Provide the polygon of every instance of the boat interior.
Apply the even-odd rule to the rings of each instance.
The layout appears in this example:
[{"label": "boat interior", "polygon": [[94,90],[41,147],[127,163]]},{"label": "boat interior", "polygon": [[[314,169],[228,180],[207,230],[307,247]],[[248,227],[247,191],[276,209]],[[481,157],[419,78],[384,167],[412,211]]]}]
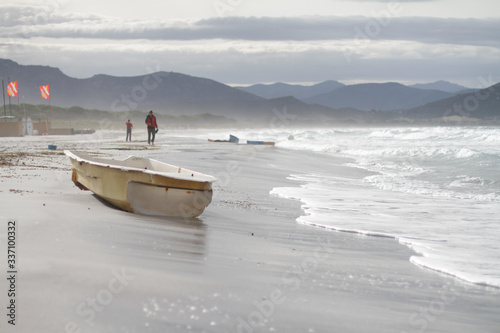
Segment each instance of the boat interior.
[{"label": "boat interior", "polygon": [[151,159],[133,156],[130,156],[122,160],[108,159],[104,158],[100,158],[92,156],[85,152],[71,152],[77,159],[81,159],[98,164],[105,165],[122,166],[120,167],[130,168],[145,169],[158,172],[170,173],[189,174],[201,174],[198,172],[176,166],[171,165]]}]

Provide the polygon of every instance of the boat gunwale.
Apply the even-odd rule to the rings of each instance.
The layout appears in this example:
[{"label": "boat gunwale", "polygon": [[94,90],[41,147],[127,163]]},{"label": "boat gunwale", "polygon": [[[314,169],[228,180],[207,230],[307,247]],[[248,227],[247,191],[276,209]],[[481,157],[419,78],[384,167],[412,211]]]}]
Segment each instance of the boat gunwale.
[{"label": "boat gunwale", "polygon": [[[206,174],[196,171],[188,169],[183,168],[183,170],[186,170],[193,174],[191,176],[184,174],[172,172],[163,172],[150,169],[145,169],[134,167],[125,166],[109,164],[104,163],[93,160],[88,160],[75,154],[75,153],[69,150],[64,150],[65,155],[74,160],[92,165],[124,171],[128,171],[139,172],[146,174],[153,175],[186,181],[198,182],[203,183],[211,183],[217,180],[216,178],[210,175]],[[138,158],[145,159],[176,168],[181,168],[176,166],[165,163],[154,159],[148,158],[138,157],[130,155],[122,160],[115,160],[122,162],[129,158]],[[204,178],[205,179],[200,179],[196,177]],[[83,152],[83,153],[88,155],[87,153]]]}]

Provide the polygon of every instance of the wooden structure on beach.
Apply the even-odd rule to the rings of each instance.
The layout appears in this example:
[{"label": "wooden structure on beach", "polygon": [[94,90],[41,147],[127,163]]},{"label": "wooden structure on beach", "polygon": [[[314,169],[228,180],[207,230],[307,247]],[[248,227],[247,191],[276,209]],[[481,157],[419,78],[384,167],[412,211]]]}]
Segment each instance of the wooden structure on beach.
[{"label": "wooden structure on beach", "polygon": [[0,118],[0,137],[21,137],[27,135],[73,135],[74,133],[73,128],[51,128],[50,122],[46,121],[31,122],[31,119],[27,119],[23,118],[21,121],[19,118],[12,116],[5,116]]},{"label": "wooden structure on beach", "polygon": [[16,117],[10,116],[3,116],[5,117],[0,117],[0,137],[19,137],[23,136],[23,126],[22,122],[17,119]]}]

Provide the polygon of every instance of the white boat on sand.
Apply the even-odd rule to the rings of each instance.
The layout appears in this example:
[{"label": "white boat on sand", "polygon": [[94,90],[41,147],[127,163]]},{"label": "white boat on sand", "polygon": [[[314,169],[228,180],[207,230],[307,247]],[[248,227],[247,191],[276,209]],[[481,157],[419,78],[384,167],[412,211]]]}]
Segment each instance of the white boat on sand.
[{"label": "white boat on sand", "polygon": [[212,199],[212,184],[216,179],[209,175],[160,162],[153,159],[131,156],[123,160],[104,159],[93,157],[84,152],[75,152],[64,150],[65,154],[69,157],[73,167],[72,179],[76,186],[83,190],[89,190],[99,197],[117,207],[126,211],[149,215],[192,217],[198,217],[210,203]]}]

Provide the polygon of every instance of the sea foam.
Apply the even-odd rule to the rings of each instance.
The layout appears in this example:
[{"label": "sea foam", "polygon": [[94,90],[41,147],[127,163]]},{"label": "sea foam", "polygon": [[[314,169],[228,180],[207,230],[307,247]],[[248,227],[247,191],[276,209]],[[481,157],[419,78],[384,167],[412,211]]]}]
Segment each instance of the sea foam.
[{"label": "sea foam", "polygon": [[345,179],[329,174],[311,172],[303,175],[294,174],[289,178],[298,182],[297,187],[274,188],[270,194],[301,200],[305,214],[296,220],[300,223],[340,231],[395,238],[418,253],[410,259],[412,263],[474,283],[500,287],[500,224],[498,218],[500,211],[500,129],[491,127],[437,127],[433,128],[345,129],[294,130],[293,134],[294,140],[286,140],[286,133],[274,133],[263,131],[260,135],[276,141],[278,147],[314,151],[333,156],[349,157],[353,160],[344,166],[364,169],[375,173],[360,179]]}]

